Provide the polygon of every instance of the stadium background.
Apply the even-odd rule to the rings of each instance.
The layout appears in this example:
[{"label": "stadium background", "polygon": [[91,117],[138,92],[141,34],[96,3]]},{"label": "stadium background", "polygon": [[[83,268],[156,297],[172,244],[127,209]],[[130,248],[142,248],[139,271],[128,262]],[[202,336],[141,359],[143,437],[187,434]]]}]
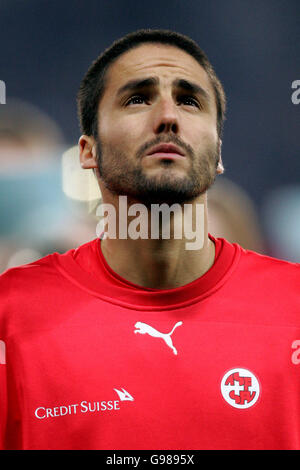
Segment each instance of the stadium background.
[{"label": "stadium background", "polygon": [[6,84],[6,104],[0,104],[0,273],[9,267],[29,262],[53,251],[62,252],[96,237],[95,209],[97,200],[90,177],[79,169],[76,150],[79,134],[75,97],[82,77],[91,63],[111,42],[129,32],[142,28],[162,28],[174,30],[188,35],[198,42],[207,54],[224,86],[228,99],[222,154],[226,174],[218,179],[210,194],[212,233],[238,242],[245,247],[300,263],[300,105],[292,102],[292,83],[300,78],[300,0],[226,0],[154,0],[150,1],[118,0],[59,1],[55,0],[2,0],[0,4],[0,79]]}]

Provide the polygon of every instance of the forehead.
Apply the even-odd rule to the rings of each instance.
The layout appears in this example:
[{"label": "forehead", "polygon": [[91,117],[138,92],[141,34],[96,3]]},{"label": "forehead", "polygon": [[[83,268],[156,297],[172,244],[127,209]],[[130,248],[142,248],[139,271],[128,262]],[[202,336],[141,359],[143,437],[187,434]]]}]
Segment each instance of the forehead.
[{"label": "forehead", "polygon": [[155,75],[162,79],[184,78],[197,83],[203,87],[208,93],[212,94],[213,92],[209,77],[204,69],[192,56],[176,46],[155,43],[140,45],[122,54],[110,67],[107,73],[106,82],[106,91],[114,92],[127,81],[136,77],[140,78]]}]

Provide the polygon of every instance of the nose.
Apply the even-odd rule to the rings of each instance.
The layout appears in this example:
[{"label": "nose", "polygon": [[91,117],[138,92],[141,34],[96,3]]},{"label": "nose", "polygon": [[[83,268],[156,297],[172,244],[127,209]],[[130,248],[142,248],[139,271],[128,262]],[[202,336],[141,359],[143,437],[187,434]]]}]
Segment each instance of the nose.
[{"label": "nose", "polygon": [[154,127],[154,132],[157,134],[167,133],[171,133],[178,134],[179,130],[179,124],[178,111],[176,107],[176,103],[170,98],[161,98],[157,104],[155,108],[154,119],[153,123]]}]

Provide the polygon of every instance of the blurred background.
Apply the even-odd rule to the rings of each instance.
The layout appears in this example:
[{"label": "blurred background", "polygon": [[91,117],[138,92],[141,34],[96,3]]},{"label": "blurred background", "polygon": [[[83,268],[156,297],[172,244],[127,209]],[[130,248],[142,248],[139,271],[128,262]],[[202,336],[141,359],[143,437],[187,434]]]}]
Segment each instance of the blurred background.
[{"label": "blurred background", "polygon": [[95,238],[97,221],[95,210],[99,196],[93,175],[80,169],[77,144],[80,135],[76,107],[76,96],[80,81],[93,60],[115,40],[129,32],[142,28],[161,28],[174,30],[193,37],[207,54],[224,86],[228,102],[222,149],[225,174],[218,178],[208,195],[210,232],[258,252],[300,263],[300,106],[293,96],[292,82],[300,79],[300,0],[158,0],[109,0],[59,0],[0,0],[0,80],[6,84],[5,104],[0,104],[0,273],[11,267],[30,262],[55,251],[63,252]]}]

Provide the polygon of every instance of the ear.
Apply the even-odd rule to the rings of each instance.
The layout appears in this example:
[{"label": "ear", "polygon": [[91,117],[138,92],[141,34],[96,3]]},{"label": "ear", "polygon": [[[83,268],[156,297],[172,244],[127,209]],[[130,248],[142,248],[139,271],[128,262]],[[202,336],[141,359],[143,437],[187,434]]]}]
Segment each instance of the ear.
[{"label": "ear", "polygon": [[218,148],[219,146],[219,160],[216,172],[218,173],[216,174],[223,174],[225,170],[224,169],[224,168],[222,160],[221,151],[222,141],[223,140],[219,139]]},{"label": "ear", "polygon": [[84,169],[91,169],[96,168],[98,167],[97,163],[96,144],[95,140],[92,136],[82,135],[79,140],[78,142],[79,150],[79,154],[81,167]]}]

